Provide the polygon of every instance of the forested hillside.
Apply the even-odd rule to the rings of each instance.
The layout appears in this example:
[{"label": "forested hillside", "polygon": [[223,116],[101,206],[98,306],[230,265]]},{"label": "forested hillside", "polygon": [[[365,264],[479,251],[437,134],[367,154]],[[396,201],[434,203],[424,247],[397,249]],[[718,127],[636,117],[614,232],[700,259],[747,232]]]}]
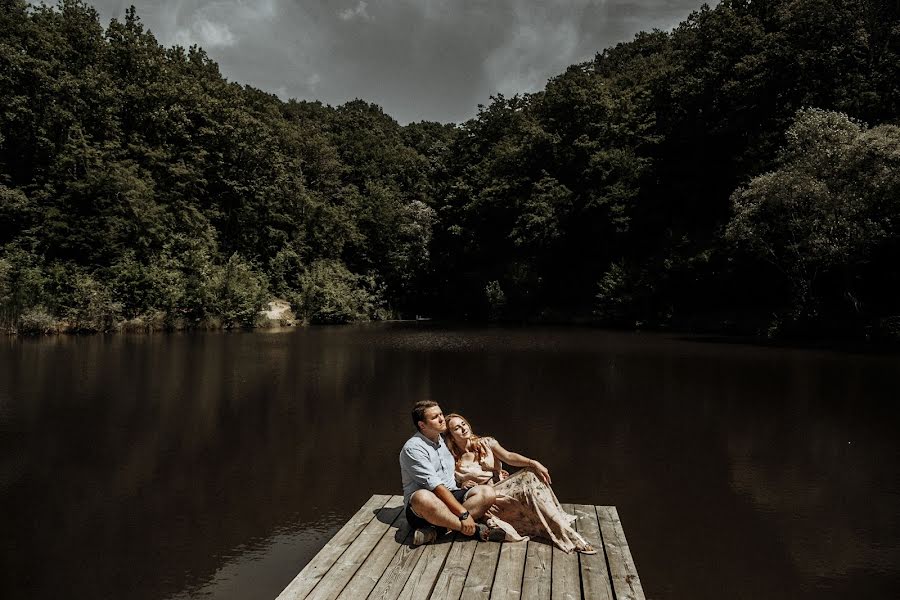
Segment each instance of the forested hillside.
[{"label": "forested hillside", "polygon": [[76,0],[35,8],[20,0],[0,0],[0,325],[9,330],[108,330],[127,322],[134,327],[251,326],[262,304],[275,297],[287,299],[302,319],[317,324],[415,315],[475,319],[589,320],[623,326],[667,326],[776,335],[900,336],[900,148],[900,4],[886,0],[726,0],[713,9],[702,7],[671,32],[645,32],[550,80],[541,93],[495,98],[464,124],[417,123],[401,126],[377,106],[359,99],[337,107],[288,100],[226,80],[201,48],[163,48],[132,11],[104,29],[91,6]]}]

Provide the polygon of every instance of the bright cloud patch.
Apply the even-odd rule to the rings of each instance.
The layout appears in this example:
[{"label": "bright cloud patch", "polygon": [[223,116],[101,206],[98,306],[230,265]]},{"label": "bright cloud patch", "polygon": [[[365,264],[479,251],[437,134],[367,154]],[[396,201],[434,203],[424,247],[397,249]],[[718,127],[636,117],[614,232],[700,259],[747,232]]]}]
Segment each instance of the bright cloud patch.
[{"label": "bright cloud patch", "polygon": [[195,43],[205,48],[226,47],[234,45],[236,41],[235,36],[227,24],[213,22],[201,17],[193,23],[189,30],[179,30],[176,34],[177,43],[187,46]]},{"label": "bright cloud patch", "polygon": [[518,28],[505,44],[495,49],[485,62],[485,68],[490,80],[494,82],[495,90],[506,95],[537,91],[545,86],[549,73],[553,74],[568,65],[586,58],[577,55],[577,33],[572,23],[568,22],[557,23],[555,27],[538,27],[531,23],[520,23]]},{"label": "bright cloud patch", "polygon": [[[176,30],[171,35],[172,42],[185,46],[197,44],[206,49],[225,48],[237,45],[241,39],[259,34],[267,28],[278,12],[277,0],[261,0],[253,2],[246,2],[242,0],[218,0],[211,2],[199,0],[180,0],[171,4],[169,15]],[[165,13],[165,2],[158,9]]]},{"label": "bright cloud patch", "polygon": [[356,7],[346,9],[338,13],[339,19],[346,21],[357,19],[368,21],[374,20],[368,13],[367,10],[368,3],[364,0],[360,0]]}]

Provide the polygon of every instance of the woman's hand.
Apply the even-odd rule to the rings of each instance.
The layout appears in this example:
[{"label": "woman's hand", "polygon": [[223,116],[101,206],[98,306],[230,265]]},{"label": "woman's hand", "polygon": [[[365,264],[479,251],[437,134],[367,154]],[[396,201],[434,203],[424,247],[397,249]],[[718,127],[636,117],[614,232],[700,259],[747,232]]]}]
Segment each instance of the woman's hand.
[{"label": "woman's hand", "polygon": [[456,471],[456,481],[458,486],[462,489],[468,489],[473,487],[482,483],[488,483],[493,475],[493,473],[481,470],[467,472],[463,473]]},{"label": "woman's hand", "polygon": [[534,460],[533,459],[531,467],[530,467],[537,476],[547,485],[551,485],[552,483],[548,469],[538,461]]},{"label": "woman's hand", "polygon": [[499,483],[509,477],[509,473],[505,470],[501,468],[501,469],[494,471],[493,475],[491,480],[494,484]]}]

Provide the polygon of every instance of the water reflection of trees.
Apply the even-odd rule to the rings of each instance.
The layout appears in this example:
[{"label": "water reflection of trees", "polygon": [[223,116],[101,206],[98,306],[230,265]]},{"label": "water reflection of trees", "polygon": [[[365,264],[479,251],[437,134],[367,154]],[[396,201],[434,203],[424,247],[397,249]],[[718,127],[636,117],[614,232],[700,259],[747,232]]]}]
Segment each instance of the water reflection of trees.
[{"label": "water reflection of trees", "polygon": [[[394,328],[324,329],[278,334],[230,334],[52,339],[0,348],[0,425],[0,510],[10,521],[2,554],[6,586],[35,598],[66,594],[87,597],[162,597],[203,587],[221,568],[258,579],[259,595],[272,596],[372,492],[399,492],[396,452],[410,430],[407,411],[412,400],[428,396],[468,416],[479,430],[496,436],[507,446],[543,460],[550,468],[562,501],[618,505],[642,577],[657,596],[786,598],[812,595],[817,586],[861,582],[841,575],[855,569],[897,563],[896,443],[890,430],[893,360],[678,342],[656,336],[612,335],[576,330],[452,331]],[[282,556],[256,568],[253,555]],[[46,578],[47,565],[54,565],[55,578]],[[872,585],[889,585],[890,578],[880,577]],[[226,588],[212,588],[221,597],[229,597]]]},{"label": "water reflection of trees", "polygon": [[[386,482],[373,482],[368,474],[379,471],[386,443],[372,431],[397,429],[397,414],[372,412],[372,398],[420,396],[407,370],[392,360],[389,377],[377,377],[385,368],[381,359],[363,347],[345,347],[338,341],[259,335],[212,335],[82,339],[76,344],[35,344],[20,350],[29,370],[9,368],[21,375],[7,379],[21,445],[3,450],[22,458],[24,475],[3,492],[4,514],[34,515],[34,524],[12,528],[15,552],[7,552],[8,572],[20,574],[18,585],[34,586],[32,597],[49,596],[68,590],[85,597],[109,597],[112,591],[129,590],[129,597],[159,597],[204,581],[236,547],[260,542],[286,527],[314,523],[355,510],[372,491],[396,488],[397,473]],[[49,564],[63,567],[57,578],[43,577]],[[391,456],[397,451],[388,437]]]}]

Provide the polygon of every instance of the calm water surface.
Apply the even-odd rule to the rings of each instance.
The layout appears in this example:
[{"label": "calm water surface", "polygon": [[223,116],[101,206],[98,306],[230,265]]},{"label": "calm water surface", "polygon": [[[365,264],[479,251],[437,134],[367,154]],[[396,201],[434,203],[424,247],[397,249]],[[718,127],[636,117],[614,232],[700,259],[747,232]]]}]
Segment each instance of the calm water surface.
[{"label": "calm water surface", "polygon": [[411,431],[407,413],[414,400],[429,397],[469,417],[477,431],[495,435],[507,447],[541,459],[550,469],[561,501],[617,505],[648,598],[900,598],[900,443],[897,436],[900,357],[755,347],[654,334],[628,334],[576,329],[462,329],[392,324],[377,326],[305,329],[259,333],[0,339],[0,596],[4,599],[85,598],[181,599],[186,598],[261,599],[273,598],[372,493],[400,493],[397,452]]}]

